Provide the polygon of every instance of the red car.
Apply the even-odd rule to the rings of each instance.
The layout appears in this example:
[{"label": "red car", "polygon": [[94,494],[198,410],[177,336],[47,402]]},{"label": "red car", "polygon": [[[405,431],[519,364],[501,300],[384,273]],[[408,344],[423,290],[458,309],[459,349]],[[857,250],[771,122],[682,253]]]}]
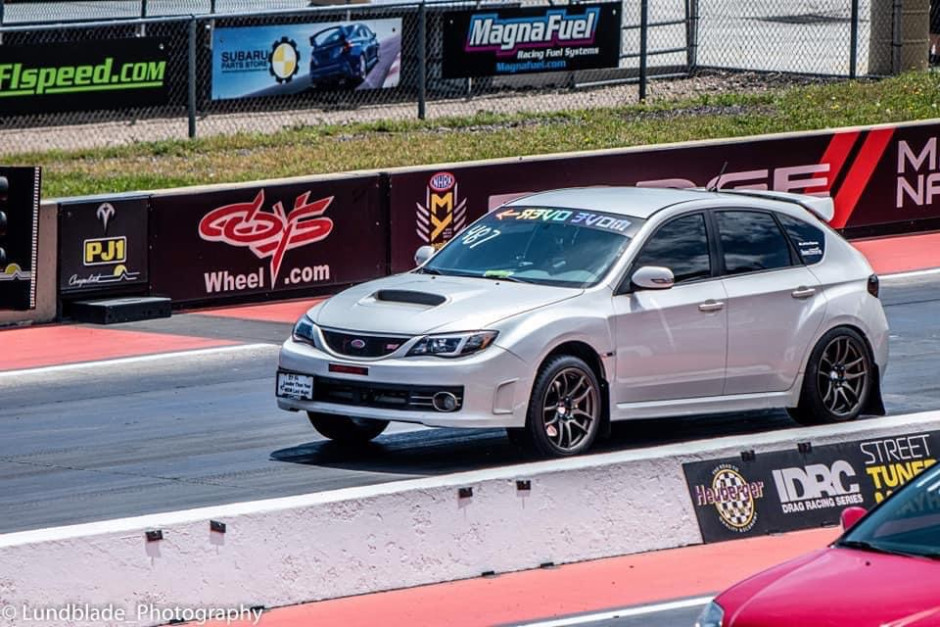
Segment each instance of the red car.
[{"label": "red car", "polygon": [[925,471],[866,514],[862,508],[852,507],[842,513],[842,524],[847,531],[830,546],[784,563],[746,579],[718,595],[704,610],[696,627],[940,627],[940,469],[939,465]]}]

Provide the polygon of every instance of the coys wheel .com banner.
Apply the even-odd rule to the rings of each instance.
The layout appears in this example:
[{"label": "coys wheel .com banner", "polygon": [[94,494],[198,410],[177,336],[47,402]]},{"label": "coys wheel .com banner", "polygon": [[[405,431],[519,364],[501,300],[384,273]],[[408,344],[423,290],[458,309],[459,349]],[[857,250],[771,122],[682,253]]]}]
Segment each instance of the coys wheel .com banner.
[{"label": "coys wheel .com banner", "polygon": [[168,42],[161,38],[136,38],[36,45],[0,46],[0,115],[159,106],[168,104],[168,83],[167,68],[169,56]]},{"label": "coys wheel .com banner", "polygon": [[940,124],[934,122],[840,130],[611,151],[581,155],[560,155],[407,170],[391,174],[390,216],[393,272],[411,269],[415,249],[424,244],[441,245],[467,224],[513,198],[547,189],[597,185],[627,185],[679,187],[702,187],[716,184],[724,163],[721,188],[765,189],[833,196],[836,214],[830,224],[850,237],[856,237],[940,228]]},{"label": "coys wheel .com banner", "polygon": [[216,28],[213,33],[211,98],[215,100],[301,94],[309,90],[330,89],[366,90],[398,87],[400,72],[402,19],[389,19],[241,27]]},{"label": "coys wheel .com banner", "polygon": [[619,62],[621,36],[621,3],[568,5],[560,7],[514,8],[447,12],[444,16],[443,55],[442,74],[444,78],[476,77],[617,67]]},{"label": "coys wheel .com banner", "polygon": [[148,286],[148,244],[149,196],[132,198],[117,198],[88,202],[64,203],[59,206],[58,257],[60,294],[78,293],[82,295],[124,291],[128,288]]},{"label": "coys wheel .com banner", "polygon": [[940,432],[926,432],[885,438],[814,447],[807,453],[791,450],[758,454],[748,462],[739,457],[683,464],[684,472],[703,538],[707,542],[838,524],[842,510],[851,506],[872,507],[923,470],[935,464],[940,450]]},{"label": "coys wheel .com banner", "polygon": [[0,309],[27,310],[36,308],[36,275],[38,248],[38,230],[41,172],[39,168],[23,167],[0,167],[0,177],[6,181],[0,180]]},{"label": "coys wheel .com banner", "polygon": [[285,183],[184,194],[151,196],[151,293],[170,297],[177,302],[207,301],[265,294],[303,294],[330,286],[358,282],[384,275],[387,268],[386,221],[380,198],[380,179],[377,174],[356,177]]}]

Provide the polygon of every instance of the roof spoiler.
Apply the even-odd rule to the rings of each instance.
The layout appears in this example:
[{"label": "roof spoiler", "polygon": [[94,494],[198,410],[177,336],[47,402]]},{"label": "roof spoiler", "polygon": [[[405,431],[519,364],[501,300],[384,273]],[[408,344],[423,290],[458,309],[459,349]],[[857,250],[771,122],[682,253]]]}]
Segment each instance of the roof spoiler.
[{"label": "roof spoiler", "polygon": [[769,190],[737,189],[720,189],[719,193],[728,193],[758,198],[763,198],[796,204],[802,207],[827,223],[831,221],[834,216],[834,203],[832,197],[828,196],[824,197]]}]

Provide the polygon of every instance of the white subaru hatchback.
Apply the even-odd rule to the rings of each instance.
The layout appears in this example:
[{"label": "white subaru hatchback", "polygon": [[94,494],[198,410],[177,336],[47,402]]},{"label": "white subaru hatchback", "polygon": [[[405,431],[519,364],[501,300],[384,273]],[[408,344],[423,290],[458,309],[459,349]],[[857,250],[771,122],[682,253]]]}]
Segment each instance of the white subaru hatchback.
[{"label": "white subaru hatchback", "polygon": [[439,250],[419,248],[416,270],[354,286],[314,306],[301,318],[281,350],[275,391],[280,408],[306,412],[314,427],[326,437],[348,443],[371,441],[393,420],[445,427],[504,427],[511,438],[544,456],[567,456],[585,452],[612,421],[783,407],[801,424],[849,421],[863,413],[884,414],[879,385],[888,359],[888,331],[876,277],[865,258],[823,222],[833,216],[830,198],[757,191],[722,191],[603,187],[549,191],[514,200],[476,221]]}]

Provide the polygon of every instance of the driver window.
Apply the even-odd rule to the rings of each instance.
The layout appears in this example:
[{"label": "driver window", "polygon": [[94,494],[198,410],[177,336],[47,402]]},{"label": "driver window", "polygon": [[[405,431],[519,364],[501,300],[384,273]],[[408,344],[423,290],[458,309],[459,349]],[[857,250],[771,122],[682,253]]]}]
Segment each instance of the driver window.
[{"label": "driver window", "polygon": [[633,270],[646,266],[661,266],[669,268],[674,274],[676,284],[711,277],[711,268],[704,214],[699,213],[680,217],[669,222],[656,231],[639,253],[633,265]]}]

